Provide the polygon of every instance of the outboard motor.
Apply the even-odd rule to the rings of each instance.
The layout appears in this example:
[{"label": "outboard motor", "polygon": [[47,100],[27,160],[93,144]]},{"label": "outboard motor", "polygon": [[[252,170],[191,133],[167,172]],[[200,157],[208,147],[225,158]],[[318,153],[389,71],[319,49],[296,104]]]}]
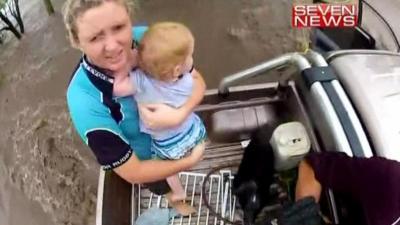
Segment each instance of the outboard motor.
[{"label": "outboard motor", "polygon": [[237,173],[233,181],[233,193],[235,194],[244,213],[244,225],[250,225],[254,224],[256,216],[267,203],[269,199],[269,194],[270,186],[274,179],[274,157],[272,148],[269,142],[273,129],[265,126],[252,134],[249,145],[245,148],[242,160]]}]

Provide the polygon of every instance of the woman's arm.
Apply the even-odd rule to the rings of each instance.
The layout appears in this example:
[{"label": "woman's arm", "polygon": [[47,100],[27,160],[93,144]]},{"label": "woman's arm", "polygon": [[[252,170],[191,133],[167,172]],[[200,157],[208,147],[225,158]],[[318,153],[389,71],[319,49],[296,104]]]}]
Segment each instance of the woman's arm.
[{"label": "woman's arm", "polygon": [[152,182],[164,179],[174,174],[192,167],[203,158],[204,148],[197,148],[199,149],[194,149],[190,156],[177,160],[149,160],[141,161],[133,154],[125,163],[118,167],[113,170],[121,177],[127,181],[131,183],[143,183]]},{"label": "woman's arm", "polygon": [[144,106],[139,107],[141,115],[141,119],[146,123],[146,125],[153,129],[157,129],[176,126],[183,122],[191,112],[193,112],[195,108],[202,100],[206,89],[206,85],[202,76],[198,71],[194,69],[192,73],[194,83],[193,90],[191,97],[188,99],[184,105],[178,108],[173,108],[168,106],[164,104],[148,104]]}]

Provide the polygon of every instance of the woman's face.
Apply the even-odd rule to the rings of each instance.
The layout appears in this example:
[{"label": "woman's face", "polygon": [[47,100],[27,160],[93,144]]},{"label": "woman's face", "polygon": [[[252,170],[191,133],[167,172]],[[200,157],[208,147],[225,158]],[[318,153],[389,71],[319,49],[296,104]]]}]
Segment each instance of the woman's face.
[{"label": "woman's face", "polygon": [[127,11],[124,6],[112,1],[105,1],[104,3],[97,7],[90,9],[80,16],[77,20],[78,41],[77,45],[86,55],[90,61],[92,63],[99,67],[113,71],[119,71],[126,67],[131,49],[132,39],[130,18]]}]

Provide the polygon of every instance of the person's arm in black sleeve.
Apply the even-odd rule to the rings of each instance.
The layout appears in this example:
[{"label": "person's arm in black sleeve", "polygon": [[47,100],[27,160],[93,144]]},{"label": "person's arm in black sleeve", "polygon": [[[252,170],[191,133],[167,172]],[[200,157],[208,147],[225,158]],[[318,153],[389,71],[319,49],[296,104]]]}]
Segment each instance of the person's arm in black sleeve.
[{"label": "person's arm in black sleeve", "polygon": [[348,156],[344,153],[338,152],[325,152],[320,154],[311,154],[306,157],[306,161],[310,164],[314,171],[316,179],[320,182],[322,186],[327,187],[339,191],[343,191],[349,193],[359,193],[358,189],[360,185],[360,176],[364,171],[364,166],[358,162],[357,158],[353,158]]},{"label": "person's arm in black sleeve", "polygon": [[347,193],[362,200],[363,195],[369,194],[383,185],[387,184],[391,177],[398,176],[400,169],[400,163],[395,161],[379,157],[366,158],[348,157],[345,153],[333,152],[325,152],[321,153],[311,153],[300,163],[299,170],[299,180],[302,178],[307,180],[316,186],[315,182],[317,182],[324,187],[330,188],[336,191]]},{"label": "person's arm in black sleeve", "polygon": [[313,196],[318,202],[319,200],[322,187],[330,188],[336,191],[345,192],[357,197],[360,193],[359,189],[360,185],[360,175],[363,171],[363,166],[356,162],[355,158],[351,158],[344,153],[332,152],[324,152],[322,153],[311,153],[305,157],[305,159],[300,163],[298,183],[296,187],[296,199],[300,199],[309,195]]},{"label": "person's arm in black sleeve", "polygon": [[364,210],[364,214],[368,216],[368,221],[372,224],[392,224],[396,219],[400,219],[400,162],[379,157],[364,158],[350,157],[342,153],[328,152],[322,153],[311,153],[300,163],[298,180],[296,188],[296,201],[308,196],[312,196],[318,201],[320,197],[322,187],[349,194],[360,202]]}]

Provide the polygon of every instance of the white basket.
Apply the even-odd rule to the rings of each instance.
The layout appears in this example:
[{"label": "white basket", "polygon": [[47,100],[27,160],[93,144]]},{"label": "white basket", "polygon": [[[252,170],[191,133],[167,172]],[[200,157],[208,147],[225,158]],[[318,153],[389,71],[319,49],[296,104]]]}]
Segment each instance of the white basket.
[{"label": "white basket", "polygon": [[[190,201],[189,204],[195,208],[198,212],[186,217],[174,217],[169,224],[190,225],[188,224],[223,225],[224,221],[219,219],[214,215],[210,211],[205,205],[202,198],[203,197],[202,186],[205,180],[206,174],[189,172],[181,172],[179,176],[186,192],[187,197]],[[239,215],[235,215],[236,202],[236,198],[232,195],[231,188],[233,177],[230,170],[221,170],[219,174],[214,174],[210,176],[206,188],[206,193],[209,204],[217,214],[221,215],[226,219],[227,219],[232,221],[242,217]],[[138,201],[136,202],[131,202],[136,205],[137,213],[136,215],[139,215],[147,209],[153,207],[164,208],[168,207],[168,203],[165,197],[154,194],[140,185],[133,185],[133,190],[138,194],[137,198],[133,198],[132,201]]]}]

